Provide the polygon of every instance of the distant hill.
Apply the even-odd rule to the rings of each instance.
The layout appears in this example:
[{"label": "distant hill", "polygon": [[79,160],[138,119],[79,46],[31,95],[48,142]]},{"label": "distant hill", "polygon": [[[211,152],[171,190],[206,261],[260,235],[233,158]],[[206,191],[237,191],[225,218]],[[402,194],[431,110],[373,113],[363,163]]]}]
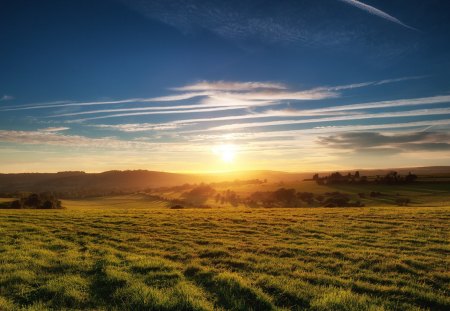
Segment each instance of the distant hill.
[{"label": "distant hill", "polygon": [[162,172],[141,170],[135,170],[133,171],[109,171],[101,173],[68,172],[50,173],[31,173],[9,174],[0,174],[0,191],[4,192],[9,191],[63,191],[91,189],[100,190],[128,190],[149,188],[178,185],[188,183],[199,182],[200,180],[193,175]]},{"label": "distant hill", "polygon": [[[109,171],[101,173],[87,173],[79,171],[73,171],[54,173],[32,173],[0,174],[0,192],[29,191],[56,191],[60,192],[67,191],[92,190],[103,191],[124,191],[173,186],[189,183],[191,184],[205,182],[204,183],[240,180],[261,179],[270,182],[302,180],[306,178],[311,178],[312,174],[317,172],[297,173],[293,173],[274,171],[245,171],[225,173],[209,174],[191,174],[175,173],[141,170],[130,170],[128,171]],[[408,173],[410,171],[419,175],[429,175],[450,174],[450,166],[444,166],[440,167],[430,167],[408,168],[373,170],[359,170],[362,175],[382,175],[392,170],[395,170],[402,174]],[[318,173],[324,174],[330,173],[330,171]],[[345,173],[348,171],[340,171]]]}]

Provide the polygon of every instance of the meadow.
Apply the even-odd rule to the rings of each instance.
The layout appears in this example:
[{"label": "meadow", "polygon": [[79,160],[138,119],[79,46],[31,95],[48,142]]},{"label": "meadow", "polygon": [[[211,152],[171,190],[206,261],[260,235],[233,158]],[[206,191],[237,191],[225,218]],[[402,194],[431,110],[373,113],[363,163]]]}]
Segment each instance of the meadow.
[{"label": "meadow", "polygon": [[448,205],[428,207],[294,208],[258,208],[230,207],[205,209],[191,208],[171,210],[165,202],[156,201],[143,195],[132,195],[62,202],[65,210],[0,210],[0,310],[298,310],[450,310],[450,246],[449,242],[450,212]]}]

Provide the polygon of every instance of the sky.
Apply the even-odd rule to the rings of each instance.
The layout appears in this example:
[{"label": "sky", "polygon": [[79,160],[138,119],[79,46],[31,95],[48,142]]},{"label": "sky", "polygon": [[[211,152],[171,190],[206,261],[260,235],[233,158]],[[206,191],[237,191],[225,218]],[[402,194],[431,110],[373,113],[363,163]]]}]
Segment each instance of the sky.
[{"label": "sky", "polygon": [[0,172],[52,172],[74,170],[93,172],[112,170],[142,169],[177,172],[211,172],[247,170],[313,171],[450,165],[450,2],[446,0],[238,0],[170,0],[0,0]]}]

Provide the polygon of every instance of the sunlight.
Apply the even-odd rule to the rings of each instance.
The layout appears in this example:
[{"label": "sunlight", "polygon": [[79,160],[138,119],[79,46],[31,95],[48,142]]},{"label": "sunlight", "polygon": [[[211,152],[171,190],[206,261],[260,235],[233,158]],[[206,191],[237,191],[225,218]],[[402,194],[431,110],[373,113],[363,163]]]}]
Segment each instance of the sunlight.
[{"label": "sunlight", "polygon": [[227,163],[231,163],[234,162],[236,154],[236,148],[234,145],[228,144],[221,144],[223,145],[216,146],[212,148],[213,153],[221,158],[223,162]]}]

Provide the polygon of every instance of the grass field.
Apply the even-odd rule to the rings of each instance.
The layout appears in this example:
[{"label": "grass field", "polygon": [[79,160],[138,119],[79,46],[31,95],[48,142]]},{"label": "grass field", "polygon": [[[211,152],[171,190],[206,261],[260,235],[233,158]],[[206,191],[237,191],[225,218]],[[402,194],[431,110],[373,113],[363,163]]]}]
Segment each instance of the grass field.
[{"label": "grass field", "polygon": [[224,208],[170,210],[161,202],[148,201],[143,197],[126,196],[113,198],[63,202],[66,210],[0,210],[0,310],[40,310],[57,309],[108,310],[302,310],[450,310],[450,246],[449,242],[450,208],[445,206],[425,207],[308,208],[278,209]]}]

